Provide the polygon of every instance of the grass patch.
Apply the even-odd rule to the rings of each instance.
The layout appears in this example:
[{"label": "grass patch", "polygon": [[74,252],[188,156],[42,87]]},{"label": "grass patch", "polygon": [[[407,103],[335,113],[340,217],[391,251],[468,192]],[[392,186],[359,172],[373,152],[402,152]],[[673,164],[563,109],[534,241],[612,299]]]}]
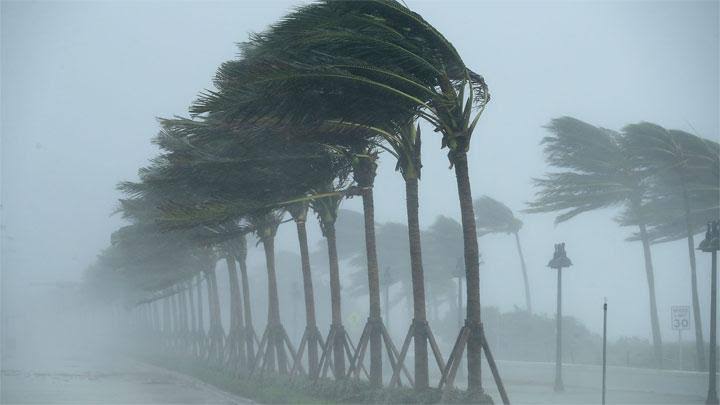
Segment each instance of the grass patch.
[{"label": "grass patch", "polygon": [[271,373],[249,377],[236,377],[224,370],[209,366],[197,361],[155,354],[150,356],[143,356],[140,360],[191,376],[227,392],[265,404],[425,404],[448,403],[483,403],[492,404],[491,398],[485,394],[479,398],[470,398],[465,391],[455,390],[443,392],[435,388],[419,393],[410,388],[372,388],[368,382],[352,380],[338,381],[323,379],[314,382],[303,376],[289,377]]}]

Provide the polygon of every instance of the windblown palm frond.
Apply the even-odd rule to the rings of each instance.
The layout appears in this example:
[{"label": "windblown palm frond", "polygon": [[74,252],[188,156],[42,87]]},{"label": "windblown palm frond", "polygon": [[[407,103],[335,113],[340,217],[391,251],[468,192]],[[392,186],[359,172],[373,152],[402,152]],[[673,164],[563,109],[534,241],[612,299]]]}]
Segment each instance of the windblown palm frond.
[{"label": "windblown palm frond", "polygon": [[526,212],[537,213],[562,211],[556,218],[556,223],[563,222],[585,212],[597,209],[621,205],[631,200],[641,201],[645,191],[644,179],[623,150],[618,140],[619,135],[613,131],[596,127],[571,117],[562,117],[551,121],[547,128],[552,134],[542,140],[547,161],[552,166],[566,171],[547,174],[545,178],[533,180],[538,189],[535,200],[529,203]]},{"label": "windblown palm frond", "polygon": [[[639,168],[652,177],[648,190],[649,198],[644,204],[645,220],[649,227],[648,234],[654,243],[667,242],[688,237],[688,232],[695,234],[702,232],[707,222],[720,217],[720,148],[718,143],[678,130],[668,130],[655,124],[645,122],[626,126],[623,131],[622,144]],[[637,225],[639,218],[631,212],[624,212],[618,220],[624,225]],[[628,240],[637,240],[639,235],[635,234]]]}]

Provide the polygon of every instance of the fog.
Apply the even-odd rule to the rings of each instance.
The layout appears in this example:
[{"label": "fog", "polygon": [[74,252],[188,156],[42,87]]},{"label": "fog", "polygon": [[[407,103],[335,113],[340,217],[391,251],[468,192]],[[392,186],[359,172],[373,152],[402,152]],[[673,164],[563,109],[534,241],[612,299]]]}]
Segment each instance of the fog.
[{"label": "fog", "polygon": [[[186,116],[188,107],[203,89],[212,89],[212,78],[220,64],[238,56],[237,42],[245,41],[250,32],[262,31],[302,1],[186,1],[2,2],[2,190],[2,313],[7,333],[21,340],[41,330],[28,325],[44,323],[58,285],[78,289],[85,271],[110,242],[110,234],[128,222],[113,213],[122,195],[116,188],[117,182],[138,179],[137,171],[159,153],[151,141],[160,129],[156,117]],[[523,213],[537,190],[531,181],[550,171],[540,144],[550,120],[564,115],[619,132],[627,124],[647,121],[717,141],[720,133],[719,2],[627,1],[406,1],[408,6],[429,21],[452,42],[468,67],[485,76],[492,98],[476,128],[468,156],[473,198],[487,195],[507,204],[524,223],[521,233],[535,313],[554,319],[556,300],[556,272],[546,267],[555,243],[564,242],[573,265],[563,276],[563,315],[576,318],[593,333],[602,334],[602,303],[608,301],[608,336],[611,343],[624,336],[652,340],[641,242],[624,241],[635,231],[613,222],[620,209],[599,209],[555,226],[555,214]],[[478,238],[483,262],[480,269],[480,298],[482,306],[508,312],[525,308],[519,260],[512,235],[496,234]],[[420,184],[420,228],[427,229],[439,214],[460,221],[455,178],[438,135],[423,122],[422,173]],[[665,344],[678,339],[670,323],[670,306],[691,304],[687,241],[682,239],[652,247],[660,327]],[[403,179],[395,170],[395,160],[385,152],[380,158],[375,188],[375,223],[407,222]],[[328,269],[318,220],[309,213],[308,228],[313,269],[317,269],[316,299],[320,331],[325,335],[329,320],[330,295],[323,284]],[[279,268],[282,317],[296,345],[305,324],[301,297],[295,307],[282,305],[292,299],[286,293],[293,282],[301,283],[299,258],[295,267]],[[256,330],[261,331],[267,315],[263,248],[250,241],[248,265],[254,289]],[[709,337],[710,255],[697,252],[699,298],[705,338]],[[367,314],[367,297],[342,297],[348,330],[357,341]],[[293,262],[289,252],[299,254],[294,225],[288,224],[279,227],[276,245],[277,263]],[[412,316],[404,304],[393,307],[390,329],[399,346]],[[225,326],[229,321],[227,276],[222,262],[217,266]],[[340,269],[343,292],[352,288],[351,273],[363,270],[343,259]],[[343,201],[341,208],[362,213],[362,201],[358,197]],[[456,317],[451,308],[443,305],[441,317]],[[42,304],[28,308],[29,297]],[[692,342],[692,330],[682,338]]]}]

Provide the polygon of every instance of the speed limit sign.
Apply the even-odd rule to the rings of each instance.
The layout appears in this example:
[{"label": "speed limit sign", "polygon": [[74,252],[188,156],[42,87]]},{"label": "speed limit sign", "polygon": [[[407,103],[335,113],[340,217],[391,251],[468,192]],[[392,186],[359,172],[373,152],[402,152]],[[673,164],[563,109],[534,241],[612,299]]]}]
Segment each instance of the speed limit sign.
[{"label": "speed limit sign", "polygon": [[671,325],[673,330],[686,330],[690,329],[690,306],[671,306]]}]

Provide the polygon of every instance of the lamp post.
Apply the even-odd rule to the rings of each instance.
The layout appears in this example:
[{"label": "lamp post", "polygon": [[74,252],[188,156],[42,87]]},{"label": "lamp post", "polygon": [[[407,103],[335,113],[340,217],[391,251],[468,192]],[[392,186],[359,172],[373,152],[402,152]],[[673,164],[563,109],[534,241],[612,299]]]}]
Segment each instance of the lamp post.
[{"label": "lamp post", "polygon": [[708,222],[705,239],[699,243],[698,249],[704,252],[711,253],[712,257],[711,264],[711,308],[710,331],[709,356],[709,384],[706,404],[718,404],[718,398],[716,386],[717,376],[717,362],[716,355],[717,335],[716,330],[717,326],[716,322],[717,290],[717,253],[720,248],[720,221],[716,221]]},{"label": "lamp post", "polygon": [[555,249],[553,257],[548,263],[548,267],[552,268],[557,270],[557,303],[556,326],[556,358],[555,375],[554,392],[560,392],[564,391],[564,385],[562,379],[562,298],[562,269],[571,266],[572,262],[567,256],[565,250],[565,243],[555,244]]}]

